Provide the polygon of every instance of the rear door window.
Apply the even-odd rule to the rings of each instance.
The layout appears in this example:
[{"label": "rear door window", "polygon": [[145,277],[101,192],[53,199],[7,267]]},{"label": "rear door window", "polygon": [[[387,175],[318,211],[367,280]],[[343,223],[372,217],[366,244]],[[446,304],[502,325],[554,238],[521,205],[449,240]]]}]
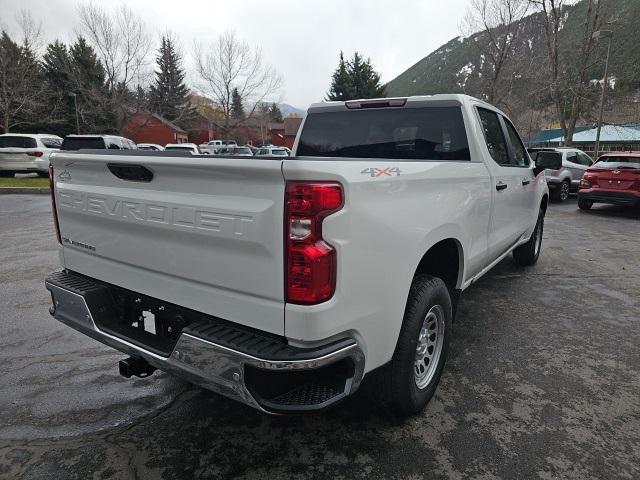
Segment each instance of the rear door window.
[{"label": "rear door window", "polygon": [[299,142],[297,154],[301,156],[320,157],[403,159],[412,160],[470,160],[467,136],[460,107],[424,107],[420,108],[389,108],[326,112],[312,112],[307,115]]},{"label": "rear door window", "polygon": [[31,137],[17,136],[0,136],[0,148],[37,148],[37,143],[35,139]]},{"label": "rear door window", "polygon": [[586,154],[579,151],[577,155],[578,163],[585,166],[589,166],[593,163],[591,158]]},{"label": "rear door window", "polygon": [[569,162],[576,164],[578,163],[578,157],[576,152],[568,152],[567,155],[566,160]]},{"label": "rear door window", "polygon": [[505,166],[512,166],[503,132],[497,113],[483,108],[478,108],[478,110],[487,146],[490,154],[493,160],[500,165]]},{"label": "rear door window", "polygon": [[529,167],[530,161],[525,148],[517,132],[509,120],[502,116],[505,125],[511,146],[511,151],[513,156],[512,160],[512,164],[519,167]]}]

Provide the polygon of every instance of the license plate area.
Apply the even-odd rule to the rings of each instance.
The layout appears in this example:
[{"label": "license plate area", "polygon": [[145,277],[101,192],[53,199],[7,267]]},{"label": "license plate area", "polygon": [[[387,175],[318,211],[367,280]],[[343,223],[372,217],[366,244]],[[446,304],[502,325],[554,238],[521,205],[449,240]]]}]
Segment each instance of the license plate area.
[{"label": "license plate area", "polygon": [[101,301],[90,306],[94,321],[100,330],[128,341],[160,355],[167,356],[171,353],[183,329],[190,324],[206,317],[202,314],[176,305],[110,285],[103,284],[108,294],[102,296]]}]

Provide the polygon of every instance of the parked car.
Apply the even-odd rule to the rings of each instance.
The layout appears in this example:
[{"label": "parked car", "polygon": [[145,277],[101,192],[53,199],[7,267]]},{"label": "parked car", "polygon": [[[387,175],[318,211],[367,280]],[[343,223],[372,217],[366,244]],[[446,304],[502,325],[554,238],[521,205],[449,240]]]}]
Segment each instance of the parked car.
[{"label": "parked car", "polygon": [[165,147],[165,151],[185,151],[189,152],[193,155],[199,155],[200,153],[197,145],[193,143],[180,143],[178,144],[167,144]]},{"label": "parked car", "polygon": [[289,152],[285,148],[275,147],[265,147],[259,148],[255,154],[257,156],[289,156]]},{"label": "parked car", "polygon": [[122,150],[136,150],[137,148],[136,144],[131,140],[124,137],[113,135],[96,135],[90,134],[86,135],[77,135],[67,135],[64,139],[61,146],[61,150],[66,151],[70,151],[84,149],[99,149]]},{"label": "parked car", "polygon": [[570,194],[577,192],[581,178],[586,170],[593,164],[593,160],[585,153],[579,149],[564,147],[556,148],[532,148],[528,149],[531,156],[535,159],[537,155],[548,156],[561,156],[562,160],[562,166],[556,170],[546,170],[545,175],[552,199],[561,202],[567,200]]},{"label": "parked car", "polygon": [[162,151],[166,148],[158,144],[148,143],[140,143],[136,145],[139,150],[156,151]]},{"label": "parked car", "polygon": [[253,152],[249,147],[245,146],[240,147],[234,146],[232,147],[227,147],[222,151],[219,152],[218,155],[231,156],[253,156]]},{"label": "parked car", "polygon": [[205,154],[217,154],[219,149],[230,146],[235,146],[237,145],[235,140],[212,140],[204,144],[199,145],[200,151]]},{"label": "parked car", "polygon": [[48,277],[45,284],[52,297],[51,315],[67,325],[131,356],[119,364],[123,376],[148,376],[158,367],[263,411],[275,413],[307,412],[327,408],[355,392],[366,374],[371,391],[398,414],[417,414],[434,394],[450,347],[452,322],[460,294],[511,252],[517,265],[535,265],[540,253],[549,191],[542,170],[561,166],[559,156],[543,157],[534,165],[513,125],[503,113],[485,102],[464,95],[436,95],[417,97],[318,103],[311,106],[298,133],[294,157],[212,159],[126,156],[62,153],[53,157],[53,202],[63,270]]},{"label": "parked car", "polygon": [[42,177],[48,177],[49,159],[51,153],[59,150],[62,142],[62,138],[54,135],[42,134],[16,134],[10,133],[0,135],[0,177],[12,177],[17,173],[36,173]]},{"label": "parked car", "polygon": [[581,210],[589,210],[594,203],[602,203],[640,207],[640,151],[633,152],[612,152],[601,155],[594,165],[587,170],[581,181],[578,196],[578,205]]}]

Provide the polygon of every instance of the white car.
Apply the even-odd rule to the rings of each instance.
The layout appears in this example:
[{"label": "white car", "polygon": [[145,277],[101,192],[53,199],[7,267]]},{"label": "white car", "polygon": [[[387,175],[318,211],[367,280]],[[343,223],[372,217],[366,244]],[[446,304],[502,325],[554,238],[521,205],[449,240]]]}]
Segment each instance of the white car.
[{"label": "white car", "polygon": [[530,148],[529,152],[534,161],[538,156],[543,157],[555,156],[561,158],[563,164],[556,170],[549,169],[544,172],[550,192],[552,200],[563,202],[569,198],[570,193],[578,191],[579,183],[587,169],[594,163],[593,159],[584,152],[578,149],[569,147],[558,147],[554,148]]},{"label": "white car", "polygon": [[257,156],[277,156],[288,157],[289,153],[287,149],[279,147],[272,146],[268,147],[260,147],[254,155]]},{"label": "white car", "polygon": [[197,145],[193,143],[180,143],[178,144],[167,144],[164,148],[165,151],[185,151],[189,152],[193,155],[199,155],[200,153]]},{"label": "white car", "polygon": [[[149,376],[157,367],[268,413],[306,412],[328,408],[355,392],[366,374],[381,403],[403,415],[417,414],[435,393],[453,337],[452,324],[461,293],[511,253],[517,266],[535,265],[540,254],[549,192],[542,170],[561,165],[557,158],[534,165],[507,115],[483,101],[463,95],[434,95],[417,97],[317,103],[309,108],[294,145],[294,157],[164,157],[61,152],[52,159],[54,177],[53,200],[62,269],[45,280],[54,301],[50,311],[57,320],[131,356],[119,364],[123,376]],[[500,300],[514,303],[515,314],[523,309],[517,298]]]},{"label": "white car", "polygon": [[140,143],[136,145],[139,150],[154,151],[164,151],[165,149],[166,148],[158,144],[148,143]]},{"label": "white car", "polygon": [[228,147],[232,147],[237,146],[236,141],[232,140],[212,140],[204,144],[199,145],[200,151],[205,154],[217,154],[220,149]]},{"label": "white car", "polygon": [[52,152],[56,152],[60,149],[63,139],[57,135],[37,134],[18,134],[10,133],[0,135],[0,177],[12,177],[17,173],[30,173],[34,172],[43,177],[48,177],[49,162],[49,158]]}]

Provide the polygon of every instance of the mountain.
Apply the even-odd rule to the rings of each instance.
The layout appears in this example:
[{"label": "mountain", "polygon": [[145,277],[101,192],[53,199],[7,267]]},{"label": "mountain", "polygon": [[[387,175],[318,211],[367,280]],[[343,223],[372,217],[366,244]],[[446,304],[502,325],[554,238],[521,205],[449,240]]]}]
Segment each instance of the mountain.
[{"label": "mountain", "polygon": [[[467,37],[456,37],[422,59],[387,84],[387,96],[401,96],[443,93],[465,93],[481,98],[485,97],[486,85],[482,75],[486,70],[484,59],[479,46],[483,44],[484,31]],[[611,90],[607,109],[608,121],[640,121],[640,50],[636,34],[640,24],[640,0],[612,0],[609,8],[611,24],[606,28],[614,31],[609,71]],[[544,76],[546,56],[545,38],[540,13],[534,13],[522,19],[518,35],[514,42],[514,48],[521,61],[507,72],[509,95],[501,106],[521,125],[533,122],[534,112],[542,115],[537,115],[539,126],[553,123],[550,100],[544,90]],[[562,66],[572,65],[579,53],[587,2],[583,0],[566,8],[560,39],[560,57]],[[589,77],[593,90],[599,90],[603,73],[603,62],[599,62],[590,69]],[[593,121],[593,104],[590,106],[581,122]],[[604,58],[604,45],[598,54]]]},{"label": "mountain", "polygon": [[279,103],[278,105],[282,113],[283,117],[286,117],[293,114],[294,115],[303,116],[306,112],[306,111],[290,105],[286,103]]}]

